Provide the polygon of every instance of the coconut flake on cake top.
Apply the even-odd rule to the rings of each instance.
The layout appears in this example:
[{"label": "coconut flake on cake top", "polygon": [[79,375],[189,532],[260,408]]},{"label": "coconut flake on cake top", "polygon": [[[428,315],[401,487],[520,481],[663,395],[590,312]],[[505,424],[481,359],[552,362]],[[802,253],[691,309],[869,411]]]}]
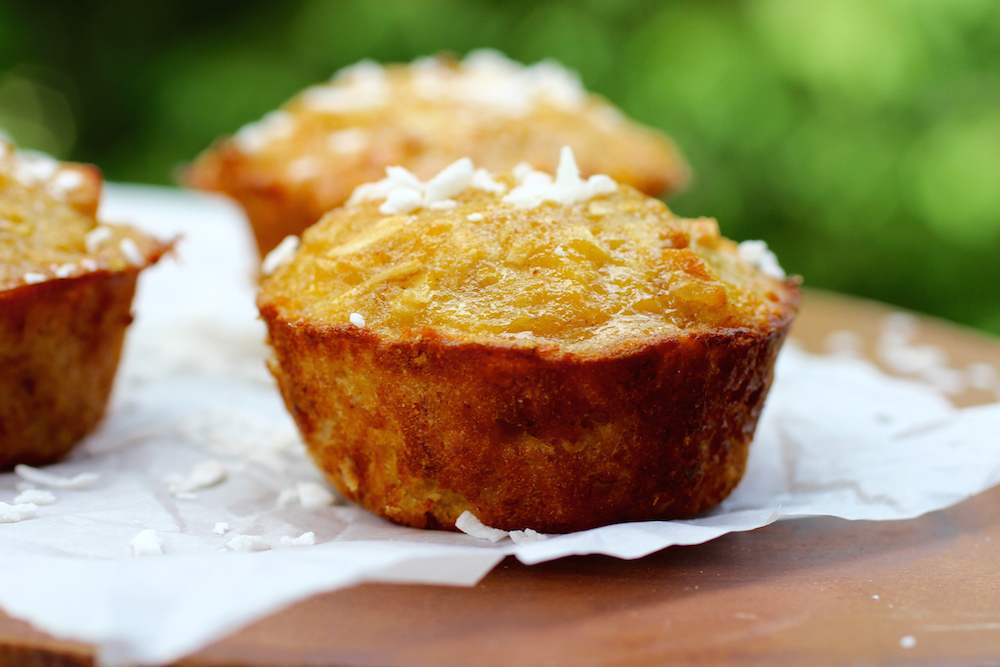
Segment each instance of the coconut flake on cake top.
[{"label": "coconut flake on cake top", "polygon": [[373,60],[363,60],[355,64],[338,71],[328,84],[310,87],[303,92],[301,99],[306,106],[314,111],[334,113],[348,113],[367,110],[385,105],[388,100],[390,88],[385,69]]},{"label": "coconut flake on cake top", "polygon": [[453,102],[478,105],[515,116],[524,116],[531,112],[539,101],[545,101],[560,108],[571,110],[579,109],[586,99],[586,94],[578,75],[552,60],[545,60],[526,67],[494,50],[483,49],[470,52],[461,62],[458,68],[449,67],[446,62],[435,58],[426,58],[413,62],[412,86],[417,95],[432,101]]},{"label": "coconut flake on cake top", "polygon": [[[501,195],[507,188],[484,169],[475,170],[471,159],[462,157],[425,183],[405,168],[397,166],[386,167],[386,178],[379,181],[360,185],[353,192],[346,205],[350,206],[365,201],[385,199],[379,210],[383,215],[405,214],[421,208],[432,210],[447,210],[457,206],[452,197],[470,187]],[[555,179],[547,173],[535,170],[529,165],[521,163],[512,172],[519,185],[502,197],[502,201],[520,208],[533,208],[546,201],[567,205],[585,201],[601,195],[611,194],[617,190],[617,182],[605,175],[595,175],[585,180],[581,178],[571,147],[563,147]]]},{"label": "coconut flake on cake top", "polygon": [[405,213],[421,208],[450,208],[451,197],[460,193],[472,184],[474,169],[470,158],[462,158],[447,167],[434,177],[425,183],[403,167],[395,166],[386,168],[386,178],[376,182],[361,185],[355,189],[347,203],[350,206],[362,201],[385,199],[378,211],[386,215]]},{"label": "coconut flake on cake top", "polygon": [[617,182],[605,175],[594,175],[586,180],[581,178],[572,149],[567,146],[562,149],[555,179],[545,172],[536,171],[527,165],[519,165],[513,173],[520,184],[501,199],[520,208],[533,208],[545,201],[568,205],[588,200],[601,195],[611,194],[617,190]]},{"label": "coconut flake on cake top", "polygon": [[272,141],[290,136],[295,128],[295,118],[290,112],[278,110],[269,113],[259,120],[245,125],[237,131],[233,138],[237,146],[244,152],[249,154],[260,152]]},{"label": "coconut flake on cake top", "polygon": [[765,241],[759,240],[747,240],[738,244],[738,255],[740,259],[751,264],[763,273],[780,280],[785,280],[786,273],[779,264],[776,256],[768,247]]},{"label": "coconut flake on cake top", "polygon": [[64,200],[69,193],[84,185],[85,179],[78,169],[64,165],[53,157],[41,152],[24,150],[17,150],[0,136],[0,171],[21,184],[28,187],[44,185],[49,194],[55,199]]}]

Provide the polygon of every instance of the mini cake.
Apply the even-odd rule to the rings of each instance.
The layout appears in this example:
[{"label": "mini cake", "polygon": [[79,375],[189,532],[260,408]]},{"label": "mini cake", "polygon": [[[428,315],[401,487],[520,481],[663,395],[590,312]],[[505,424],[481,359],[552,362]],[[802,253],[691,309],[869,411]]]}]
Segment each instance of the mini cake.
[{"label": "mini cake", "polygon": [[16,151],[0,139],[0,470],[21,463],[39,466],[59,459],[100,421],[109,395],[126,327],[131,322],[130,305],[139,271],[156,261],[170,247],[128,227],[98,224],[96,216],[102,185],[101,173],[93,166],[61,163],[42,155]]},{"label": "mini cake", "polygon": [[243,206],[253,227],[262,256],[286,236],[299,234],[329,210],[344,203],[356,186],[381,178],[385,167],[400,164],[420,178],[429,178],[455,160],[468,155],[477,165],[495,171],[507,171],[523,160],[551,173],[562,145],[572,146],[584,174],[604,173],[656,197],[678,189],[687,179],[687,166],[670,140],[660,133],[626,120],[617,109],[598,96],[586,93],[575,75],[549,60],[525,68],[494,51],[474,51],[459,63],[445,58],[423,58],[409,65],[382,66],[366,61],[340,71],[330,82],[307,89],[279,109],[214,145],[198,159],[185,177],[191,186],[229,194]]},{"label": "mini cake", "polygon": [[496,177],[461,159],[425,183],[402,168],[389,168],[387,179],[358,188],[346,206],[332,211],[304,234],[298,247],[292,237],[267,258],[258,305],[268,328],[273,355],[269,365],[314,460],[325,475],[347,498],[394,522],[411,526],[451,529],[466,509],[484,523],[504,530],[573,531],[616,522],[689,517],[710,508],[728,495],[743,474],[749,444],[771,381],[774,361],[798,306],[798,279],[787,279],[763,242],[736,244],[720,236],[714,219],[678,219],[663,204],[603,175],[583,180],[566,148],[555,178],[526,166]]}]

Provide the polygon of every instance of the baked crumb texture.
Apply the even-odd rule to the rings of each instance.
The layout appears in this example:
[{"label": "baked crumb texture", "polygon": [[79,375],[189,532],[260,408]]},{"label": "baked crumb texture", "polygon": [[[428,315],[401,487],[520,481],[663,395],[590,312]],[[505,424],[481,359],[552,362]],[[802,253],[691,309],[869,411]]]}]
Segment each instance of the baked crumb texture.
[{"label": "baked crumb texture", "polygon": [[[317,465],[345,496],[393,522],[418,527],[454,529],[456,518],[468,509],[484,524],[505,530],[573,531],[621,521],[688,517],[710,508],[729,494],[743,474],[749,445],[771,380],[773,365],[799,303],[797,280],[769,275],[740,255],[774,257],[758,246],[749,254],[720,236],[714,219],[678,219],[663,203],[607,179],[581,179],[567,150],[555,178],[527,169],[487,179],[470,164],[452,166],[426,183],[394,169],[384,181],[360,188],[348,206],[330,212],[277,260],[257,299],[274,353],[269,365]],[[523,197],[526,183],[537,197]],[[409,187],[411,195],[391,193]]]},{"label": "baked crumb texture", "polygon": [[254,228],[262,256],[288,235],[297,235],[331,209],[344,203],[357,185],[381,178],[387,165],[402,165],[420,178],[429,178],[460,157],[469,155],[476,164],[493,171],[506,171],[523,161],[553,173],[561,146],[572,146],[584,175],[603,173],[652,195],[663,195],[681,188],[689,178],[686,163],[672,142],[663,134],[629,121],[607,101],[584,90],[577,76],[549,60],[525,67],[493,51],[475,51],[459,62],[443,57],[419,59],[410,64],[382,66],[367,60],[338,72],[329,82],[306,89],[283,107],[217,143],[196,160],[185,179],[193,187],[224,192],[242,203]]},{"label": "baked crumb texture", "polygon": [[157,260],[171,247],[124,226],[98,224],[95,218],[103,182],[96,167],[58,162],[46,156],[19,151],[0,140],[0,369],[0,469],[20,463],[39,465],[57,460],[97,424],[103,413],[115,373],[125,329],[131,321],[130,305],[139,271]]}]

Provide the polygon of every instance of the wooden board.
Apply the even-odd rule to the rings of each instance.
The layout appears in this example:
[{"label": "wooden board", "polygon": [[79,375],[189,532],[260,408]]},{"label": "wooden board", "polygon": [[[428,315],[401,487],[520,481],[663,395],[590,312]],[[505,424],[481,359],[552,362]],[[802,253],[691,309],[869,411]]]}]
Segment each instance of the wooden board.
[{"label": "wooden board", "polygon": [[[675,547],[630,563],[600,556],[570,558],[528,568],[509,558],[473,589],[393,585],[366,585],[312,598],[251,626],[179,663],[191,667],[278,665],[380,666],[549,665],[969,665],[1000,664],[1000,490],[999,486],[951,509],[902,522],[853,522],[829,518],[788,521],[692,547]],[[871,355],[887,306],[809,291],[793,335],[806,350],[821,351],[830,332],[843,329],[859,333],[863,351]],[[0,613],[0,665],[91,665],[92,653],[86,645],[57,641]],[[1000,367],[1000,341],[922,317],[917,342],[942,346],[955,367],[986,361]],[[964,406],[996,400],[995,394],[973,390],[954,398]]]}]

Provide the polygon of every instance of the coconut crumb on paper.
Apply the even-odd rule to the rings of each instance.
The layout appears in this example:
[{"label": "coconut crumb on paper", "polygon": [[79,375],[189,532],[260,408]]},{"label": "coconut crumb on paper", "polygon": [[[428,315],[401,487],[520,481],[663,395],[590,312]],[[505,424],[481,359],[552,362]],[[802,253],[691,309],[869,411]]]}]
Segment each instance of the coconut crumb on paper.
[{"label": "coconut crumb on paper", "polygon": [[100,477],[97,473],[81,473],[73,477],[69,478],[51,473],[24,464],[20,464],[14,467],[14,472],[25,481],[42,486],[53,488],[76,490],[89,489]]},{"label": "coconut crumb on paper", "polygon": [[136,557],[142,557],[163,554],[163,540],[155,529],[145,529],[132,538],[130,545],[132,555]]},{"label": "coconut crumb on paper", "polygon": [[14,499],[14,504],[32,504],[40,506],[50,505],[54,503],[56,499],[55,495],[49,491],[38,489],[25,489],[18,494]]},{"label": "coconut crumb on paper", "polygon": [[529,528],[524,530],[518,530],[510,531],[509,535],[512,541],[517,545],[528,544],[548,539],[548,535],[542,534]]},{"label": "coconut crumb on paper", "polygon": [[299,502],[299,494],[297,488],[293,487],[289,487],[280,491],[276,502],[279,507],[285,507]]},{"label": "coconut crumb on paper", "polygon": [[265,551],[271,549],[271,545],[269,541],[261,536],[241,535],[237,535],[230,540],[227,544],[227,548],[232,551],[247,552]]},{"label": "coconut crumb on paper", "polygon": [[285,547],[312,546],[316,544],[315,534],[311,531],[309,531],[296,538],[292,538],[288,536],[283,536],[280,540],[280,546]]},{"label": "coconut crumb on paper", "polygon": [[16,523],[34,517],[38,509],[37,505],[31,503],[10,505],[6,503],[0,502],[0,523]]},{"label": "coconut crumb on paper", "polygon": [[337,504],[338,498],[329,488],[318,482],[310,481],[297,482],[296,486],[284,489],[278,494],[277,506],[284,507],[298,503],[305,509],[312,510]]},{"label": "coconut crumb on paper", "polygon": [[299,500],[303,507],[308,510],[329,506],[335,504],[336,498],[332,492],[325,486],[317,482],[308,481],[298,483],[297,488]]},{"label": "coconut crumb on paper", "polygon": [[305,449],[291,420],[279,424],[243,411],[224,412],[216,410],[207,410],[199,414],[190,416],[179,423],[178,428],[185,438],[189,439],[212,456],[224,459],[260,464],[275,473],[284,473],[297,462],[305,459]]},{"label": "coconut crumb on paper", "polygon": [[1000,375],[992,365],[984,362],[975,362],[963,369],[955,368],[950,365],[947,352],[939,346],[915,343],[919,328],[919,321],[913,314],[902,312],[892,312],[883,319],[881,331],[875,345],[876,358],[887,368],[897,374],[918,378],[934,386],[947,395],[958,395],[970,389],[993,392],[1000,398]]},{"label": "coconut crumb on paper", "polygon": [[214,526],[212,532],[217,535],[224,535],[229,529],[229,524],[225,522],[217,522]]},{"label": "coconut crumb on paper", "polygon": [[227,473],[225,465],[217,460],[211,459],[195,465],[186,477],[175,474],[168,475],[164,480],[169,490],[175,497],[189,499],[195,497],[193,492],[217,485],[226,479]]},{"label": "coconut crumb on paper", "polygon": [[473,514],[467,510],[460,515],[456,521],[456,527],[463,532],[473,537],[489,541],[494,543],[508,536],[508,532],[498,529],[486,526]]}]

